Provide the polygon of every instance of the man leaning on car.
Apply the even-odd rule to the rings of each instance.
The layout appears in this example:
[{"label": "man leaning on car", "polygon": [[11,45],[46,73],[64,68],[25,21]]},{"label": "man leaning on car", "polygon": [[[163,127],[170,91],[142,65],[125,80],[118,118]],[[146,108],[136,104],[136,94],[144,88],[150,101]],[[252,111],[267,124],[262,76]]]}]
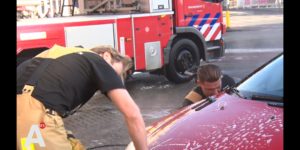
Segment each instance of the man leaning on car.
[{"label": "man leaning on car", "polygon": [[222,89],[227,86],[232,86],[236,83],[235,82],[231,77],[227,75],[223,75],[220,68],[216,65],[212,64],[207,64],[199,67],[197,71],[197,76],[196,80],[197,86],[192,89],[185,97],[182,107],[184,107],[199,101],[213,95],[215,95],[221,92],[221,88]]}]

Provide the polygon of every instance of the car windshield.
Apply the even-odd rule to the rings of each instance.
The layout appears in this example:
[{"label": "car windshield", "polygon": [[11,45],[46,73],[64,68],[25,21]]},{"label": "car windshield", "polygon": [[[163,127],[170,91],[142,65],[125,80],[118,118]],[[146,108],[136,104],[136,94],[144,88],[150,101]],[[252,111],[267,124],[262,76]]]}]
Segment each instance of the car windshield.
[{"label": "car windshield", "polygon": [[263,68],[257,72],[240,84],[237,88],[243,95],[252,99],[257,99],[255,98],[261,97],[261,99],[268,97],[267,99],[271,97],[276,100],[282,101],[283,95],[283,55],[281,55],[281,56],[277,58]]}]

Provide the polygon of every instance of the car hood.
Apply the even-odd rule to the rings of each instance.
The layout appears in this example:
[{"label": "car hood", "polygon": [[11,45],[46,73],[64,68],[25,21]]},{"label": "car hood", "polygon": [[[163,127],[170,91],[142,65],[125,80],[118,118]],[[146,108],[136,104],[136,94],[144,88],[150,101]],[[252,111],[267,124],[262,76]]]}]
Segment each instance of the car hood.
[{"label": "car hood", "polygon": [[166,149],[170,149],[174,150],[179,149],[255,149],[273,149],[271,150],[283,149],[283,109],[278,107],[271,107],[265,102],[247,100],[226,94],[221,94],[216,101],[200,110],[193,109],[197,104],[197,103],[182,109],[177,112],[166,117],[162,120],[153,124],[147,128],[149,148],[153,150]]}]

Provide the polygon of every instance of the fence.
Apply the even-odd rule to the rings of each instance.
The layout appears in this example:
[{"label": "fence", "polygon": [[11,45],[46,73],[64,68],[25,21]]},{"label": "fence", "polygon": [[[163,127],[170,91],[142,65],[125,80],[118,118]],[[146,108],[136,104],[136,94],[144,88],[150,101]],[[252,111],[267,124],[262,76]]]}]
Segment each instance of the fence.
[{"label": "fence", "polygon": [[283,8],[283,0],[229,0],[229,8],[260,8],[262,7],[267,8]]}]

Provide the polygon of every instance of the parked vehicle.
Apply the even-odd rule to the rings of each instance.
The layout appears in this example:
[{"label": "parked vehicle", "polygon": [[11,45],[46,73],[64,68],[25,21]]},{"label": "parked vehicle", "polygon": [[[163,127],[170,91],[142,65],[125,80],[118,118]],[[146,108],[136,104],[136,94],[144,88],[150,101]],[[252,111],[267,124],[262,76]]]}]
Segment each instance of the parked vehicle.
[{"label": "parked vehicle", "polygon": [[[147,128],[149,147],[152,150],[163,150],[170,149],[174,150],[193,149],[201,150],[214,149],[219,149],[268,150],[282,150],[283,148],[283,89],[283,53],[276,57],[252,73],[234,87],[227,88],[224,93],[207,98],[203,103],[199,102],[186,107],[172,114],[153,124]],[[127,149],[131,149],[132,145],[130,143]]]},{"label": "parked vehicle", "polygon": [[85,48],[90,48],[100,45],[110,45],[119,50],[120,53],[130,56],[134,62],[134,67],[131,71],[144,71],[163,74],[167,76],[171,81],[178,83],[188,81],[193,78],[185,72],[190,70],[199,65],[201,59],[207,61],[224,56],[224,48],[223,35],[226,31],[226,26],[223,22],[221,0],[162,0],[158,1],[150,0],[121,0],[119,1],[107,0],[97,4],[92,8],[86,8],[87,14],[74,16],[51,18],[17,20],[17,65],[22,62],[51,47],[55,44],[68,47],[77,46],[81,46]]}]

